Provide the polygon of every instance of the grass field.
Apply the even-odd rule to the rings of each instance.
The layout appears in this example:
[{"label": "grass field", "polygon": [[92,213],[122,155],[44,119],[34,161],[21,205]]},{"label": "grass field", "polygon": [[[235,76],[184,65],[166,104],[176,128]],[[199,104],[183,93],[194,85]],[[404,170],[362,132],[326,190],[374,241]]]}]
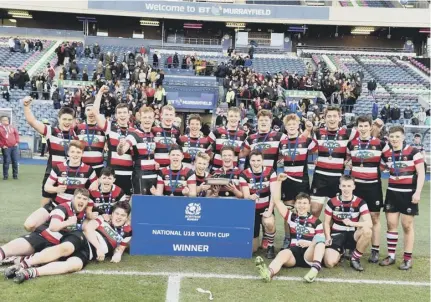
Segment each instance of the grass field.
[{"label": "grass field", "polygon": [[[416,219],[416,235],[413,270],[405,272],[398,270],[397,266],[383,268],[363,262],[366,271],[362,273],[354,272],[346,261],[333,269],[323,269],[319,276],[320,280],[312,284],[306,284],[299,279],[309,270],[300,268],[284,269],[279,274],[280,278],[268,284],[263,283],[257,279],[253,259],[228,259],[138,256],[125,255],[121,264],[112,264],[108,262],[88,265],[85,271],[78,274],[41,278],[19,285],[0,279],[0,301],[124,301],[208,301],[208,295],[196,291],[197,287],[212,291],[215,301],[318,301],[322,302],[347,300],[352,301],[430,301],[430,206],[429,181],[424,188],[420,208],[421,215]],[[41,181],[45,166],[21,165],[19,180],[0,181],[0,245],[25,233],[22,225],[26,217],[39,206]],[[276,249],[280,246],[283,236],[282,219],[277,219],[278,232],[276,239]],[[381,255],[386,255],[385,228],[385,220],[382,216],[383,230],[382,234]],[[398,247],[398,259],[402,258],[402,235]]]}]

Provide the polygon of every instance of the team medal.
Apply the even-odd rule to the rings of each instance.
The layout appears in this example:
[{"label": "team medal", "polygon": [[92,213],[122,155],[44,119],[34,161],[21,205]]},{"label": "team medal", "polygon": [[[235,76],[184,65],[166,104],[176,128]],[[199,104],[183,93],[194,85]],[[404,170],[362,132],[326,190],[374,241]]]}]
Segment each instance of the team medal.
[{"label": "team medal", "polygon": [[332,160],[332,156],[330,154],[329,159],[330,160]]},{"label": "team medal", "polygon": [[228,196],[229,196],[229,192],[226,192],[225,195]]}]

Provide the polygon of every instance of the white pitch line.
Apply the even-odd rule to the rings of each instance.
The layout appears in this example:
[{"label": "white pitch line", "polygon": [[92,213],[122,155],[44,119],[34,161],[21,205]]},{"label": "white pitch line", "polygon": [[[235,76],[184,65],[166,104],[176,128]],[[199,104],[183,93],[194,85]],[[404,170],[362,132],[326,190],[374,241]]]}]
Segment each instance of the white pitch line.
[{"label": "white pitch line", "polygon": [[[249,275],[218,274],[188,273],[162,272],[150,272],[128,271],[94,270],[85,270],[77,273],[80,274],[109,275],[139,276],[157,276],[185,278],[228,279],[255,280],[261,279],[257,276]],[[431,283],[423,282],[397,281],[395,280],[381,280],[359,279],[322,278],[317,278],[315,282],[340,283],[363,284],[380,284],[391,285],[414,286],[420,286],[429,287]],[[274,278],[274,280],[289,281],[305,281],[300,277],[295,277],[282,276]]]},{"label": "white pitch line", "polygon": [[177,275],[173,275],[168,277],[168,285],[166,293],[166,302],[179,302],[180,290],[181,277]]}]

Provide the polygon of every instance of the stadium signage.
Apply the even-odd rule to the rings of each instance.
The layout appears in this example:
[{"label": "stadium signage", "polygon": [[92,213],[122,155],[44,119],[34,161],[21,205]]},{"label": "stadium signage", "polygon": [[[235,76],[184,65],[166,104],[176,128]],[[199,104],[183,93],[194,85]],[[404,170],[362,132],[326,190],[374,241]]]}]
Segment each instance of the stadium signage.
[{"label": "stadium signage", "polygon": [[214,103],[213,101],[205,100],[195,100],[175,99],[170,99],[169,102],[177,109],[202,109],[209,110],[214,109]]},{"label": "stadium signage", "polygon": [[133,195],[132,199],[134,212],[132,220],[133,235],[131,245],[131,255],[138,255],[191,256],[208,257],[250,258],[252,254],[252,246],[255,206],[254,202],[250,200],[226,198],[197,198]]}]

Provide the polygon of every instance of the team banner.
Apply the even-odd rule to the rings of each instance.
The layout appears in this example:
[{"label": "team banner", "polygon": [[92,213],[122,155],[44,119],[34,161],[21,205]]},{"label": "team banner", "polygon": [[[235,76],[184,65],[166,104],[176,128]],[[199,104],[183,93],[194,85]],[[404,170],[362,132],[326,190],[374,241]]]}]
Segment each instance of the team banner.
[{"label": "team banner", "polygon": [[255,209],[255,203],[250,200],[227,198],[202,198],[170,197],[132,195],[133,206],[132,225],[133,233],[131,245],[131,255],[138,255],[191,256],[207,257],[251,258]]},{"label": "team banner", "polygon": [[215,109],[216,105],[215,99],[215,95],[211,93],[201,93],[201,97],[181,97],[181,94],[178,92],[172,92],[168,91],[167,97],[168,103],[172,105],[176,109],[185,109],[192,110],[190,109],[203,110],[211,110]]}]

